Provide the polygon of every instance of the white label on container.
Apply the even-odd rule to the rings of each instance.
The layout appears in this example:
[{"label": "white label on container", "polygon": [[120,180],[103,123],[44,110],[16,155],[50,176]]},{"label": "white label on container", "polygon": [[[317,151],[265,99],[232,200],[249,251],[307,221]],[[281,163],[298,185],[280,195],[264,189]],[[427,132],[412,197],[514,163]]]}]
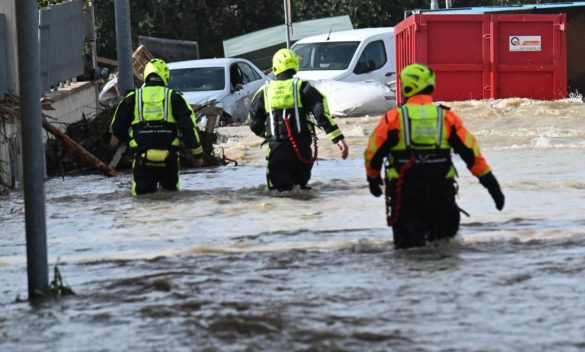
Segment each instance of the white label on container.
[{"label": "white label on container", "polygon": [[509,49],[511,52],[524,51],[541,51],[541,36],[509,36]]}]

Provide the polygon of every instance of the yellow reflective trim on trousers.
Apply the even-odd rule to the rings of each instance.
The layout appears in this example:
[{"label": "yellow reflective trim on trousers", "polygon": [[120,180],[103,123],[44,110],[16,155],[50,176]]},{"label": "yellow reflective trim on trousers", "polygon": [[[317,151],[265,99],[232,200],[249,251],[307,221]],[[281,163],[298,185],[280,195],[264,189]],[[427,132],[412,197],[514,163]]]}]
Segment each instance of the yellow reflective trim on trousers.
[{"label": "yellow reflective trim on trousers", "polygon": [[191,153],[195,155],[201,154],[203,153],[203,149],[200,145],[200,147],[192,149],[191,148]]},{"label": "yellow reflective trim on trousers", "polygon": [[342,135],[342,133],[340,129],[337,129],[327,134],[327,137],[331,140],[332,140]]}]

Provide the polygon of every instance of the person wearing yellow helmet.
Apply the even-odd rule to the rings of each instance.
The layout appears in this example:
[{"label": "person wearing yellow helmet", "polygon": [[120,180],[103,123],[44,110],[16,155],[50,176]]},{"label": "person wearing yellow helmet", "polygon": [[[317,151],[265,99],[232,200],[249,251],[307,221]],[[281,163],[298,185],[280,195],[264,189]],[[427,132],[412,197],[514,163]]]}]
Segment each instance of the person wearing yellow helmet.
[{"label": "person wearing yellow helmet", "polygon": [[280,49],[274,54],[272,62],[272,69],[275,79],[260,87],[253,97],[248,118],[251,130],[257,135],[265,139],[268,144],[267,186],[270,190],[287,191],[291,190],[297,185],[302,189],[311,189],[308,185],[311,175],[312,166],[317,157],[317,138],[315,132],[315,126],[324,130],[330,140],[338,146],[341,158],[346,159],[348,154],[348,147],[345,142],[343,134],[331,116],[325,96],[309,83],[294,77],[299,68],[299,58],[294,51],[287,49]]},{"label": "person wearing yellow helmet", "polygon": [[199,166],[203,164],[202,157],[203,151],[196,125],[194,112],[189,104],[185,100],[180,93],[167,87],[170,74],[167,64],[162,59],[152,59],[146,64],[143,72],[144,84],[139,88],[128,92],[115,111],[111,126],[112,133],[115,139],[128,144],[133,153],[133,164],[132,195],[136,195],[155,192],[160,188],[173,191],[179,188],[179,149],[182,141],[192,154],[194,166]]},{"label": "person wearing yellow helmet", "polygon": [[364,155],[367,178],[371,194],[378,198],[382,193],[381,166],[385,165],[385,190],[388,226],[392,227],[394,245],[397,249],[423,246],[431,241],[451,238],[456,235],[460,224],[460,209],[455,200],[458,187],[455,178],[457,174],[451,156],[453,152],[460,155],[470,171],[488,191],[493,199],[498,210],[502,210],[505,199],[498,182],[481,152],[477,140],[464,126],[461,119],[449,107],[433,104],[432,94],[436,85],[436,79],[434,71],[426,65],[415,63],[405,67],[399,75],[401,93],[406,99],[404,104],[386,112],[370,136]]}]

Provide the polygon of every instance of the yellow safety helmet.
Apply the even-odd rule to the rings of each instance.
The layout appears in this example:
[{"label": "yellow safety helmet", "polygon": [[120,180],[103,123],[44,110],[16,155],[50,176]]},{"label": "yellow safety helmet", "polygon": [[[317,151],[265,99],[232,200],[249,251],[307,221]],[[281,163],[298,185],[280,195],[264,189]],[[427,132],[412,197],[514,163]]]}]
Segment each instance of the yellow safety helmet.
[{"label": "yellow safety helmet", "polygon": [[419,93],[429,87],[435,87],[435,75],[432,69],[427,66],[422,64],[415,63],[407,66],[400,72],[401,92],[404,97],[410,97]]},{"label": "yellow safety helmet", "polygon": [[163,81],[167,86],[170,74],[170,71],[165,61],[156,58],[149,61],[145,66],[143,76],[145,82],[147,77],[152,74],[158,75]]},{"label": "yellow safety helmet", "polygon": [[294,51],[284,48],[279,50],[274,54],[272,62],[272,70],[274,75],[278,75],[283,72],[292,69],[296,72],[299,70],[299,58]]}]

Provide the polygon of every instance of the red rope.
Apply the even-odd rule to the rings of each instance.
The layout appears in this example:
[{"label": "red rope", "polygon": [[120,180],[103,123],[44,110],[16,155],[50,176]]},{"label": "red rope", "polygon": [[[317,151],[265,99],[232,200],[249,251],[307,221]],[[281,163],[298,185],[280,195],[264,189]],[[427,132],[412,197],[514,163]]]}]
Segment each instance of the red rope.
[{"label": "red rope", "polygon": [[317,139],[315,131],[313,129],[313,136],[312,134],[314,148],[313,155],[311,159],[307,159],[302,156],[299,148],[293,135],[292,130],[290,124],[290,118],[283,118],[285,126],[286,127],[289,140],[296,154],[298,159],[302,162],[306,164],[313,164],[317,160],[318,150],[317,143]]},{"label": "red rope", "polygon": [[400,212],[402,205],[402,188],[404,183],[405,173],[411,168],[415,161],[415,157],[411,156],[407,163],[401,168],[398,179],[396,183],[396,203],[393,211],[391,211],[390,201],[389,197],[386,198],[387,212],[387,222],[388,226],[394,226],[398,221],[400,216]]}]

